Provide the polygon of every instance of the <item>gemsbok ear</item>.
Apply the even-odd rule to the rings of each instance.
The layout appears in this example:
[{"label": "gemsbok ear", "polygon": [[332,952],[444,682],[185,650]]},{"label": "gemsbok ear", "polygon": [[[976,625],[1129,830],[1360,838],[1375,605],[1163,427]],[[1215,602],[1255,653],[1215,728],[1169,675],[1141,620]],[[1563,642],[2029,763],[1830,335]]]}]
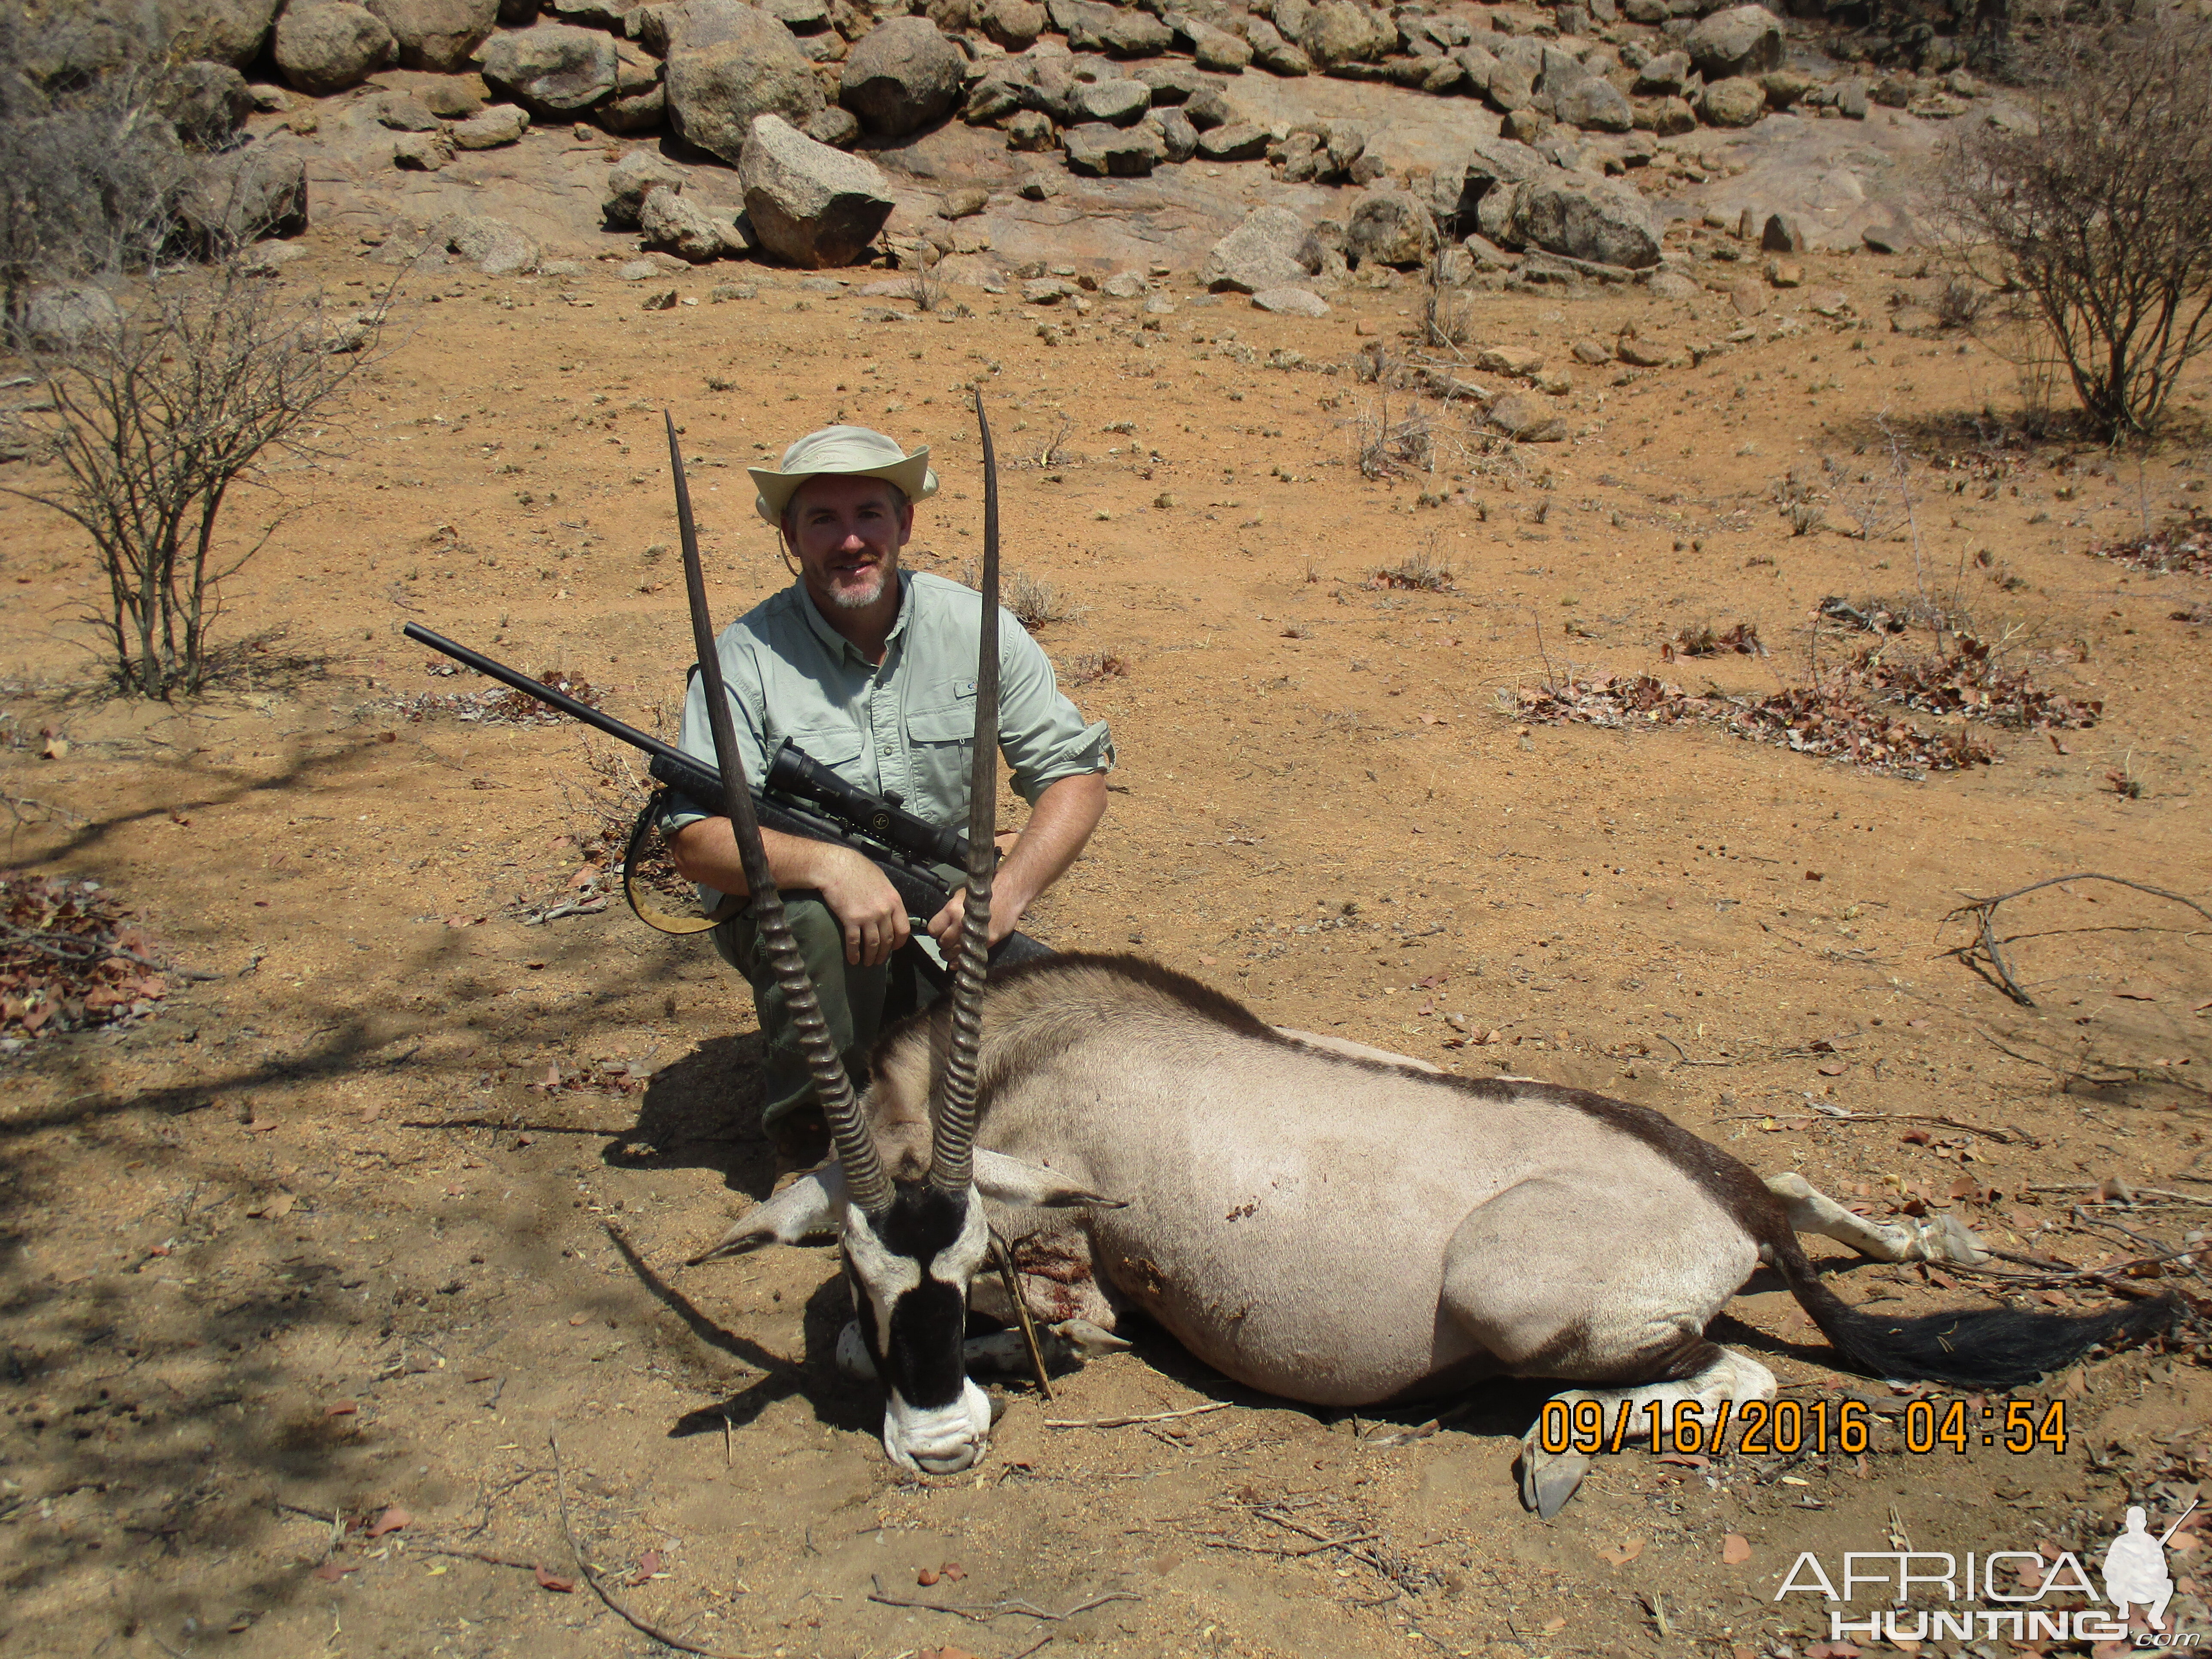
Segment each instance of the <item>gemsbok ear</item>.
[{"label": "gemsbok ear", "polygon": [[738,1255],[772,1243],[797,1244],[806,1239],[836,1233],[848,1199],[844,1172],[834,1157],[740,1218],[716,1243],[686,1263],[693,1266]]},{"label": "gemsbok ear", "polygon": [[977,1190],[987,1199],[1010,1206],[1125,1208],[1127,1201],[1108,1198],[1075,1184],[1054,1170],[979,1148],[974,1153],[973,1179]]}]

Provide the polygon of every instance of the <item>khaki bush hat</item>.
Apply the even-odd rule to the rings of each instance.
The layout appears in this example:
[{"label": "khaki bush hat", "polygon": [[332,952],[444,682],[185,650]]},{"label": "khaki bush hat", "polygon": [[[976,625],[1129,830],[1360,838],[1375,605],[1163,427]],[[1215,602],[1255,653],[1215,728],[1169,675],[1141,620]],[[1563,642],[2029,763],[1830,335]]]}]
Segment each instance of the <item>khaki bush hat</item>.
[{"label": "khaki bush hat", "polygon": [[780,469],[748,468],[757,489],[756,510],[770,525],[780,525],[785,507],[800,485],[815,475],[836,474],[883,478],[897,487],[913,501],[936,494],[939,483],[928,465],[929,450],[926,445],[908,455],[891,437],[869,428],[837,424],[809,434],[793,443],[785,452]]}]

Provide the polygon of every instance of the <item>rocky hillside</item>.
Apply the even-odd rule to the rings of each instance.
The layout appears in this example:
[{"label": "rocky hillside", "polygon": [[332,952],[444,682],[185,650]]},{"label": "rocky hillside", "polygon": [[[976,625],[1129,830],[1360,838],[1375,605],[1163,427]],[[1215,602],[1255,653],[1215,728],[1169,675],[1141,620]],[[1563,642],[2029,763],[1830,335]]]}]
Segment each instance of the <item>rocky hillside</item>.
[{"label": "rocky hillside", "polygon": [[1218,288],[1310,289],[1424,264],[1449,235],[1449,281],[1689,281],[1666,243],[1670,220],[1745,226],[1771,250],[1909,244],[1917,234],[1897,177],[1924,156],[1946,120],[1992,107],[1962,64],[1972,45],[1946,14],[1860,6],[1806,19],[1694,0],[1364,7],[1352,0],[112,0],[46,74],[79,73],[127,39],[167,38],[190,64],[190,131],[272,192],[279,175],[321,224],[355,227],[386,259],[456,258],[494,271],[614,252],[689,264],[751,257],[803,267],[929,265],[956,282],[1204,269]]}]

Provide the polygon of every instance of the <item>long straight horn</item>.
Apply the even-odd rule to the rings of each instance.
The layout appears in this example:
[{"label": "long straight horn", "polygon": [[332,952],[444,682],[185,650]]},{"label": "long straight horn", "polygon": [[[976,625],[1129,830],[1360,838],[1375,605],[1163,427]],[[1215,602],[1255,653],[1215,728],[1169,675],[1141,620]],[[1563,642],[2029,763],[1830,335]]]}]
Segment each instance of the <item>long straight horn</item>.
[{"label": "long straight horn", "polygon": [[876,1146],[862,1119],[848,1074],[820,1011],[818,997],[791,930],[770,870],[754,808],[720,666],[682,455],[672,419],[665,410],[690,615],[699,670],[722,783],[725,811],[732,823],[760,941],[779,982],[800,1041],[844,1174],[850,1200],[872,1217],[887,1210],[893,1194]]},{"label": "long straight horn", "polygon": [[994,443],[978,387],[975,396],[984,466],[984,550],[975,734],[972,750],[966,900],[950,1000],[951,1035],[933,1136],[931,1182],[944,1191],[963,1193],[972,1181],[973,1147],[976,1132],[982,994],[986,973],[995,859],[996,787],[999,763],[998,711],[1000,681],[999,625],[1000,537],[998,487]]}]

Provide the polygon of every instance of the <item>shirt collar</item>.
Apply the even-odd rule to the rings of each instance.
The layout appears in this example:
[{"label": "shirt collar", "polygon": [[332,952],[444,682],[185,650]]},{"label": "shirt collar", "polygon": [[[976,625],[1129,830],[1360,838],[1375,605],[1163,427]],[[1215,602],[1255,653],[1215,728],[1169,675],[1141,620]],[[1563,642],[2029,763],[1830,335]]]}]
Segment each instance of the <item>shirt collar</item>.
[{"label": "shirt collar", "polygon": [[[823,615],[803,580],[793,583],[806,624],[824,647],[841,660],[848,654],[871,669],[874,668],[852,642],[833,627]],[[902,568],[896,573],[901,592],[900,609],[886,637],[886,661],[892,644],[900,640],[915,606],[910,574]]]}]

